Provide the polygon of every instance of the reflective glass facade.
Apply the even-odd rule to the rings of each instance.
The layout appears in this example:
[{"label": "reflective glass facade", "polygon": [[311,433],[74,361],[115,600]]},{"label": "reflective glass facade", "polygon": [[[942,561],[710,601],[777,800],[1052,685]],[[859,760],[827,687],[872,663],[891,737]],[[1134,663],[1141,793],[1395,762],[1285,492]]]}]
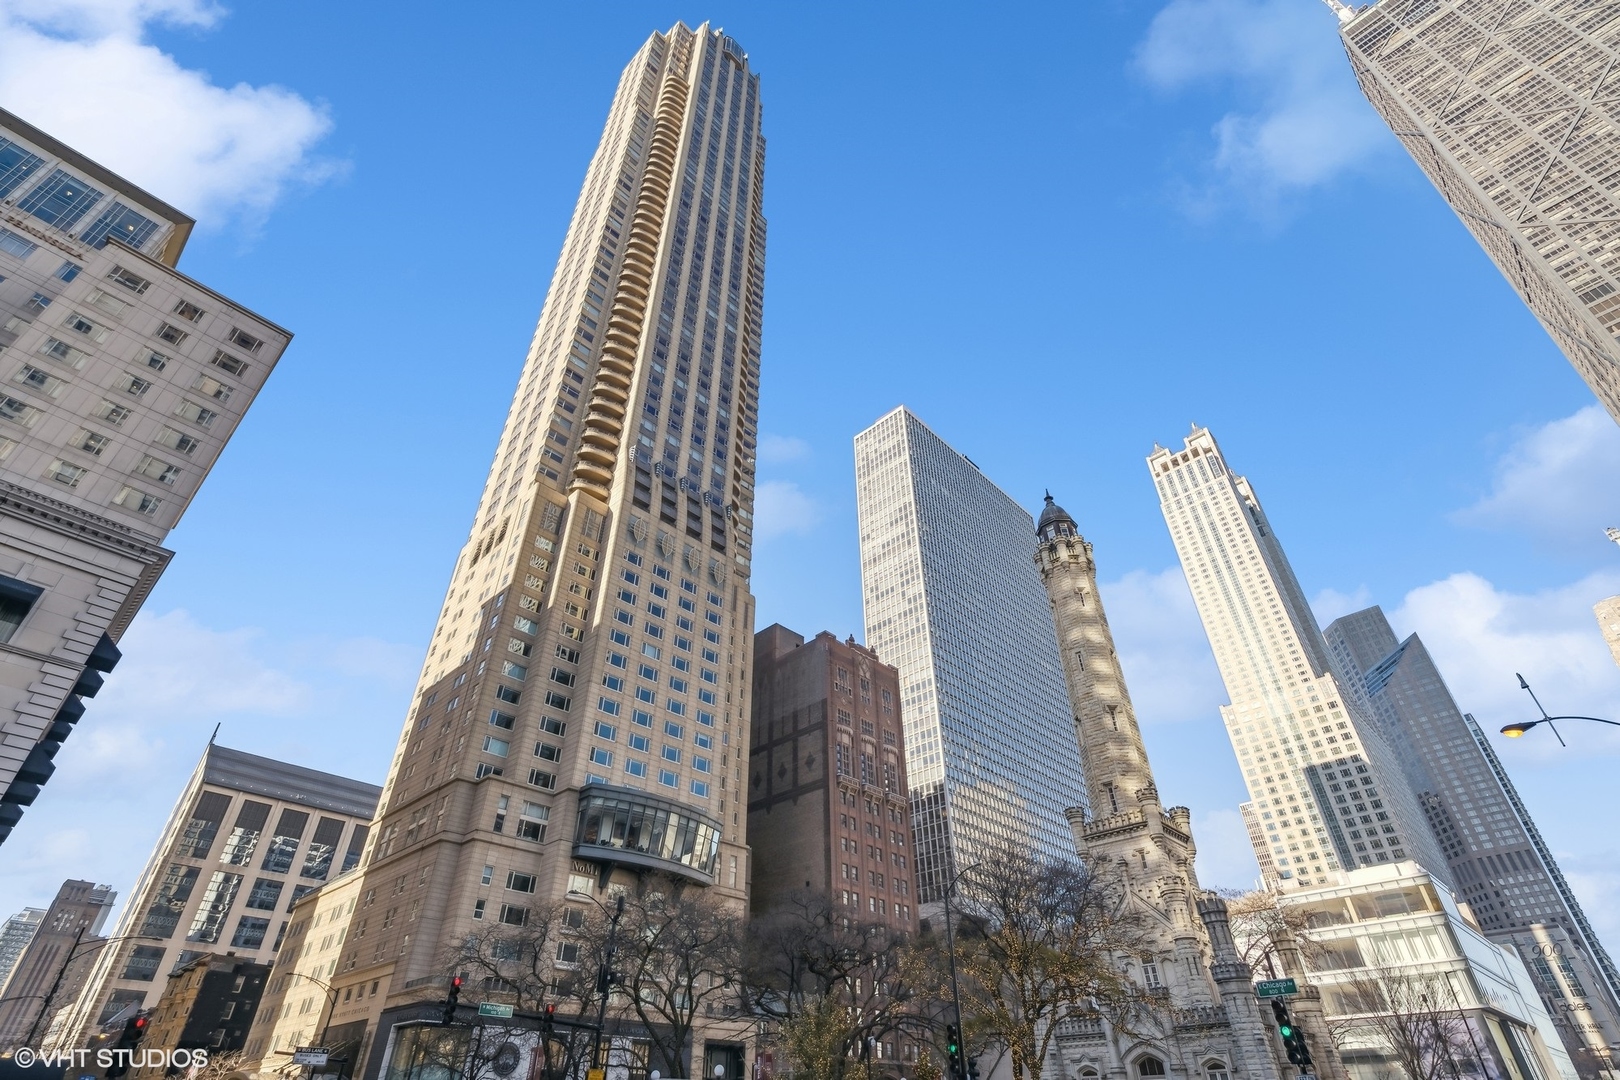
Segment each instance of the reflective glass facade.
[{"label": "reflective glass facade", "polygon": [[918,894],[922,903],[938,900],[955,869],[1005,845],[1054,857],[1075,858],[1075,844],[1064,811],[1087,803],[1085,783],[1047,595],[1033,560],[1036,542],[1033,516],[903,406],[882,418],[854,440],[866,643],[900,672],[906,760],[911,786]]}]

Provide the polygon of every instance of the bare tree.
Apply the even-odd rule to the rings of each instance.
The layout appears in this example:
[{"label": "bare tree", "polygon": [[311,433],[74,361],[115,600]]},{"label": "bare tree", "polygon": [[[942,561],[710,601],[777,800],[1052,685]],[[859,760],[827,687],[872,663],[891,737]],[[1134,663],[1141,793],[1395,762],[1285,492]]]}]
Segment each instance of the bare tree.
[{"label": "bare tree", "polygon": [[1335,1043],[1342,1048],[1372,1044],[1386,1051],[1409,1080],[1463,1080],[1468,1077],[1488,1077],[1490,1072],[1454,990],[1444,974],[1418,973],[1377,965],[1351,981],[1337,983],[1334,990],[1341,995],[1343,1014],[1330,1020],[1329,1029]]},{"label": "bare tree", "polygon": [[1278,957],[1279,939],[1290,936],[1307,962],[1314,960],[1320,951],[1315,942],[1311,917],[1297,906],[1286,904],[1279,893],[1268,890],[1256,890],[1246,893],[1234,891],[1220,893],[1226,899],[1233,937],[1241,958],[1254,971],[1270,978],[1280,978],[1286,975]]},{"label": "bare tree", "polygon": [[796,889],[776,909],[750,923],[741,991],[743,1005],[754,1015],[776,1021],[792,1075],[839,1080],[863,1072],[863,1049],[894,1034],[924,1032],[930,1024],[922,1008],[925,987],[934,981],[930,964],[903,932],[886,923],[859,919],[824,893]]},{"label": "bare tree", "polygon": [[1127,958],[1142,954],[1147,944],[1142,922],[1120,882],[1100,866],[1065,860],[1036,861],[1023,852],[994,854],[963,875],[957,948],[965,1012],[975,1017],[975,1034],[1009,1054],[1015,1077],[1040,1080],[1060,1020],[1075,1011],[1106,1016],[1113,1023],[1127,1027],[1145,997],[1128,975]]},{"label": "bare tree", "polygon": [[[571,946],[577,951],[584,946],[584,923],[577,907],[556,904],[527,909],[521,924],[490,921],[448,948],[444,964],[446,970],[462,974],[468,981],[467,991],[476,991],[483,999],[510,1003],[520,1012],[539,1012],[547,1002],[557,1003],[560,1010],[568,1003],[583,1007],[582,993],[588,993],[587,980],[578,979],[573,966],[559,966],[559,946]],[[432,997],[443,993],[435,986],[426,992]]]},{"label": "bare tree", "polygon": [[[718,1011],[734,1002],[742,952],[741,918],[721,902],[680,879],[660,875],[644,877],[637,893],[626,896],[626,905],[615,938],[612,1003],[640,1019],[660,1068],[665,1075],[682,1075],[684,1055],[699,1017]],[[596,911],[582,928],[590,946],[585,952],[595,963],[605,956],[610,926],[606,916]]]}]

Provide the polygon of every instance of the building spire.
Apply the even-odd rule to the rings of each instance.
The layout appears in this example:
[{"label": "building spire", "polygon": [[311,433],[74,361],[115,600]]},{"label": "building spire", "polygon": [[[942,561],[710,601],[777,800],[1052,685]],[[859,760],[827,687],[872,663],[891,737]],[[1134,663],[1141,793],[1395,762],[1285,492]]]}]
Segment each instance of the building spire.
[{"label": "building spire", "polygon": [[1341,24],[1349,22],[1354,16],[1354,10],[1339,0],[1322,0],[1334,12]]}]

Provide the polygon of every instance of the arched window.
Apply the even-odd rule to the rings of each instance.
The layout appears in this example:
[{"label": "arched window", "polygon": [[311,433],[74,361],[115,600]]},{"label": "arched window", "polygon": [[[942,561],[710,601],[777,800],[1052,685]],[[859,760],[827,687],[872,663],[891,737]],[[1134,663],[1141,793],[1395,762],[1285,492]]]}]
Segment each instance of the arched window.
[{"label": "arched window", "polygon": [[1217,1060],[1211,1060],[1204,1063],[1204,1069],[1206,1080],[1230,1080],[1230,1076],[1225,1063]]},{"label": "arched window", "polygon": [[1161,1060],[1152,1056],[1144,1056],[1138,1060],[1136,1067],[1137,1075],[1144,1077],[1162,1077],[1166,1075],[1165,1066]]},{"label": "arched window", "polygon": [[1098,1071],[1095,1067],[1089,1066],[1084,1066],[1079,1073],[1079,1077],[1083,1080],[1095,1080],[1099,1075]]}]

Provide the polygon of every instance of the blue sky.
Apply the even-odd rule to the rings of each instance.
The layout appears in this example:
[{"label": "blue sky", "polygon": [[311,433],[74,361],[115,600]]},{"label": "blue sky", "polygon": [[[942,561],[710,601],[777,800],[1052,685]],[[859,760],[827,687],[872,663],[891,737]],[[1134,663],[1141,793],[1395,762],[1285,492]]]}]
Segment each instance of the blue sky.
[{"label": "blue sky", "polygon": [[[126,659],[60,757],[60,772],[0,854],[0,913],[43,902],[67,875],[128,888],[214,724],[223,743],[381,782],[452,562],[462,542],[577,191],[621,68],[651,29],[708,19],[739,38],[764,78],[769,228],[756,591],[761,621],[860,634],[851,436],[904,402],[1030,508],[1049,486],[1095,545],[1111,617],[1165,797],[1193,808],[1205,884],[1243,887],[1256,873],[1235,810],[1244,790],[1215,710],[1225,699],[1163,525],[1143,457],[1204,423],[1254,484],[1324,619],[1377,601],[1402,632],[1421,631],[1463,705],[1490,728],[1526,715],[1512,672],[1523,670],[1554,711],[1620,716],[1620,681],[1589,608],[1620,589],[1620,555],[1600,529],[1620,522],[1620,432],[1356,92],[1326,9],[1312,0],[1091,0],[1087,4],[335,5],[286,1],[225,9],[190,0],[0,0],[0,102],[203,219],[181,269],[297,332],[292,347],[170,542],[179,554],[126,639]],[[1535,737],[1498,748],[1610,945],[1620,948],[1620,847],[1610,791],[1620,740],[1597,728],[1572,731],[1570,752]]]}]

